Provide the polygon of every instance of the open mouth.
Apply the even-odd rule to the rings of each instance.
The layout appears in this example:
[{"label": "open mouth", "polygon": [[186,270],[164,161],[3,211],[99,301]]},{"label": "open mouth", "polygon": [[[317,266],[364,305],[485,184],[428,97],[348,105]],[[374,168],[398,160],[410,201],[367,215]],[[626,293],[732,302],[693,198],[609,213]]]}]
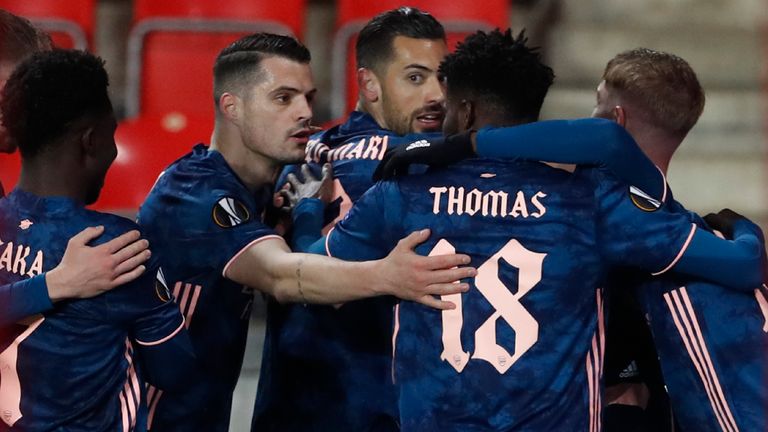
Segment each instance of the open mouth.
[{"label": "open mouth", "polygon": [[290,135],[290,137],[300,142],[305,143],[309,140],[308,139],[312,133],[311,129],[306,128],[308,129],[302,129]]},{"label": "open mouth", "polygon": [[444,116],[444,113],[440,111],[431,111],[420,114],[416,117],[417,122],[425,129],[437,129],[441,127]]}]

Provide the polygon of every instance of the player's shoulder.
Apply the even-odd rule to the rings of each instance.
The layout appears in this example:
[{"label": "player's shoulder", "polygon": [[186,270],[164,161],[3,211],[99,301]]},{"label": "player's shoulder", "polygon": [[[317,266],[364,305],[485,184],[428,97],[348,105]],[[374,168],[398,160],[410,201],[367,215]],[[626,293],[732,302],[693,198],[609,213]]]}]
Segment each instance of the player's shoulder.
[{"label": "player's shoulder", "polygon": [[90,210],[86,210],[80,223],[83,227],[100,226],[104,226],[104,233],[98,238],[92,244],[101,244],[113,239],[127,232],[140,229],[137,223],[126,218],[117,215]]}]

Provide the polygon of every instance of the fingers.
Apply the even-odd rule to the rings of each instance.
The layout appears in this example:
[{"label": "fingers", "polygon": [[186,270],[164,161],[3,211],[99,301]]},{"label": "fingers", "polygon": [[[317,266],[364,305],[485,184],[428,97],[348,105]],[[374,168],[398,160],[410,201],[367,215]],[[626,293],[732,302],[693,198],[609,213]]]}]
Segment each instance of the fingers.
[{"label": "fingers", "polygon": [[111,288],[125,284],[133,281],[139,277],[145,272],[146,268],[144,265],[140,265],[131,271],[126,273],[124,273],[112,281],[110,289]]},{"label": "fingers", "polygon": [[119,275],[133,270],[133,269],[146,262],[151,256],[151,250],[144,250],[137,254],[131,256],[126,259],[120,261],[120,262],[115,269],[115,274]]},{"label": "fingers", "polygon": [[417,231],[412,233],[398,242],[397,248],[402,248],[410,250],[414,250],[418,245],[422,243],[428,239],[431,232],[428,228],[423,230]]},{"label": "fingers", "polygon": [[299,186],[301,184],[298,179],[294,173],[289,173],[286,177],[287,182],[288,182],[293,190],[296,190]]},{"label": "fingers", "polygon": [[109,254],[113,254],[118,251],[119,251],[140,238],[140,232],[137,230],[132,230],[117,237],[101,245],[101,247],[105,248]]},{"label": "fingers", "polygon": [[333,174],[333,172],[331,164],[327,163],[323,165],[321,173],[321,179],[324,183],[325,182],[330,180]]},{"label": "fingers", "polygon": [[312,172],[308,164],[302,164],[301,169],[302,175],[304,179],[304,183],[307,183],[311,181],[317,181],[317,179]]},{"label": "fingers", "polygon": [[292,190],[286,189],[282,189],[277,193],[282,197],[284,201],[283,205],[279,208],[286,210],[290,210],[295,205],[297,200],[296,196]]},{"label": "fingers", "polygon": [[[459,268],[448,268],[444,270],[433,270],[428,273],[425,282],[428,284],[451,284],[460,280],[476,276],[477,270],[472,267],[463,267]],[[443,268],[442,266],[437,268]],[[440,294],[444,294],[442,291]]]},{"label": "fingers", "polygon": [[432,295],[426,295],[414,301],[432,308],[440,310],[451,310],[456,308],[456,305],[453,303],[448,301],[444,301],[431,296]]},{"label": "fingers", "polygon": [[[73,237],[69,240],[69,244],[76,245],[85,245],[96,238],[103,234],[104,230],[104,226],[98,226],[94,227],[89,227],[85,229]],[[112,243],[121,238],[119,236],[117,239],[113,239]],[[135,232],[138,234],[138,231]]]},{"label": "fingers", "polygon": [[142,240],[135,241],[116,252],[112,254],[116,261],[117,262],[122,262],[127,260],[135,256],[145,250],[149,247],[149,242],[144,239],[140,239]]}]

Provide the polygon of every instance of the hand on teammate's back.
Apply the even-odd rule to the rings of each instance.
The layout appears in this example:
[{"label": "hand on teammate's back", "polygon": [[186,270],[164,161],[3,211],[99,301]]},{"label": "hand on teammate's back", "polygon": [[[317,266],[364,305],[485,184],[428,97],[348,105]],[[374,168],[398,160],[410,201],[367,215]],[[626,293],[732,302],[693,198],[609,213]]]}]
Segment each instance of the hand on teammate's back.
[{"label": "hand on teammate's back", "polygon": [[431,139],[420,139],[409,144],[389,148],[372,176],[374,181],[384,180],[407,174],[409,166],[413,164],[422,164],[432,166],[445,166],[471,157],[475,154],[471,138],[476,131],[471,130],[462,133]]},{"label": "hand on teammate's back", "polygon": [[139,231],[133,230],[100,245],[94,247],[86,245],[104,232],[104,226],[87,228],[69,240],[63,257],[58,266],[45,274],[50,298],[52,302],[70,298],[89,298],[103,293],[121,285],[131,282],[143,274],[146,269],[143,264],[150,258],[149,244],[147,240],[141,239]]}]

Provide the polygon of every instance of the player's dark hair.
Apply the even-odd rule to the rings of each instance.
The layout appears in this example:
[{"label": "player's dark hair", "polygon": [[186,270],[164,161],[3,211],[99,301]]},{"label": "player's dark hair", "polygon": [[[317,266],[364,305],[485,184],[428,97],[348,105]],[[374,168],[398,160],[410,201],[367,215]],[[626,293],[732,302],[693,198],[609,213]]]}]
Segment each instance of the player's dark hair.
[{"label": "player's dark hair", "polygon": [[90,116],[97,117],[111,113],[112,109],[107,90],[109,83],[103,60],[85,51],[57,50],[35,53],[20,64],[14,71],[4,87],[0,107],[9,138],[17,145],[23,158],[32,158],[44,151],[48,146],[67,133],[76,121]]},{"label": "player's dark hair", "polygon": [[28,20],[10,13],[0,8],[0,61],[7,62],[18,62],[33,52],[46,51],[52,49],[52,43],[49,35],[33,26]]},{"label": "player's dark hair", "polygon": [[672,54],[644,48],[638,48],[620,53],[608,62],[603,75],[606,85],[629,103],[638,104],[651,118],[654,124],[671,132],[684,135],[695,125],[703,110],[705,102],[704,92],[693,69],[684,59]]},{"label": "player's dark hair", "polygon": [[214,101],[217,105],[222,93],[237,91],[258,78],[262,59],[269,56],[277,56],[305,64],[311,62],[311,56],[309,50],[297,40],[290,36],[279,35],[267,33],[256,33],[244,37],[234,42],[222,50],[216,58],[213,70],[214,80]]},{"label": "player's dark hair", "polygon": [[374,70],[389,60],[393,55],[393,41],[398,35],[416,39],[445,40],[445,31],[442,25],[431,15],[418,9],[409,7],[401,7],[380,14],[371,19],[359,33],[356,43],[356,62],[358,68],[366,68]]},{"label": "player's dark hair", "polygon": [[485,104],[491,104],[499,110],[506,119],[518,121],[537,121],[546,94],[554,79],[554,74],[551,68],[542,63],[541,56],[537,48],[526,47],[527,39],[522,30],[517,37],[513,37],[510,28],[503,32],[497,29],[488,33],[479,31],[467,37],[463,42],[459,43],[455,51],[447,56],[440,65],[438,72],[440,79],[447,83],[448,97],[469,97]]}]

